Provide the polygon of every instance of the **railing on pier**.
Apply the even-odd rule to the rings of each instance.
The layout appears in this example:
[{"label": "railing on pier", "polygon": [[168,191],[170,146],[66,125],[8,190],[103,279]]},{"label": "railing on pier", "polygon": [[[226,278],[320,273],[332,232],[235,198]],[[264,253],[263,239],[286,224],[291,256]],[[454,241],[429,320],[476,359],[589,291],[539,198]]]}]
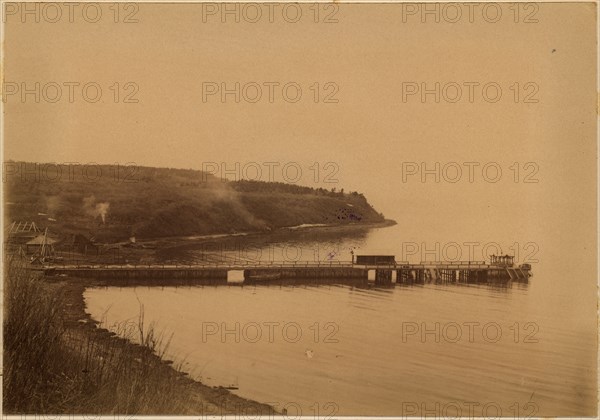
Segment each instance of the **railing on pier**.
[{"label": "railing on pier", "polygon": [[343,267],[350,268],[355,266],[351,261],[321,261],[317,262],[301,261],[239,261],[237,262],[210,262],[199,264],[183,264],[179,263],[167,264],[142,264],[138,263],[126,264],[55,264],[45,265],[40,268],[48,269],[52,268],[64,270],[65,269],[158,269],[162,270],[175,269],[206,269],[269,268],[308,268]]},{"label": "railing on pier", "polygon": [[467,268],[465,269],[474,268],[487,268],[490,266],[484,261],[422,261],[419,265],[425,268],[431,268],[454,269],[458,269]]},{"label": "railing on pier", "polygon": [[105,270],[114,269],[118,270],[137,269],[162,270],[183,269],[224,269],[228,270],[243,269],[278,268],[284,269],[303,268],[351,268],[388,270],[415,269],[476,269],[492,267],[484,261],[422,261],[416,264],[405,261],[398,261],[394,264],[357,264],[350,261],[255,261],[241,260],[239,261],[225,261],[205,262],[198,264],[184,264],[178,263],[164,264],[142,264],[138,263],[124,264],[96,264],[92,263],[84,264],[68,264],[64,263],[60,264],[54,263],[39,267],[45,269],[76,270],[85,269]]}]

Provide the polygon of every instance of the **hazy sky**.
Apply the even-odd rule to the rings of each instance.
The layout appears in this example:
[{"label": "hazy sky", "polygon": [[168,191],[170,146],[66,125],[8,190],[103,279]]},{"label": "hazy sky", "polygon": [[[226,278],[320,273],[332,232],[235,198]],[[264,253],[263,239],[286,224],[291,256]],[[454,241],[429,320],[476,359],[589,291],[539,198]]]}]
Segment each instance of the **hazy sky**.
[{"label": "hazy sky", "polygon": [[[5,97],[4,158],[42,162],[121,163],[201,169],[204,162],[226,162],[229,168],[254,162],[264,168],[262,179],[267,180],[267,162],[278,162],[278,180],[284,164],[296,161],[303,172],[303,184],[363,191],[378,210],[403,223],[408,235],[426,231],[446,238],[461,234],[546,243],[546,255],[557,258],[564,244],[579,244],[569,251],[594,260],[596,229],[596,49],[595,4],[541,4],[539,10],[503,5],[496,23],[496,10],[461,9],[462,16],[452,24],[456,10],[440,9],[440,20],[398,4],[319,6],[319,23],[315,23],[315,9],[303,4],[301,19],[294,24],[296,9],[275,8],[271,19],[265,5],[258,23],[252,23],[257,10],[240,9],[240,20],[201,5],[139,4],[139,10],[112,9],[103,4],[101,20],[93,24],[95,10],[74,10],[71,24],[66,8],[55,24],[56,10],[40,10],[40,23],[32,22],[35,17],[14,9],[6,16],[5,79],[11,90],[40,83],[40,103],[32,93],[22,99],[20,91]],[[410,162],[445,165],[451,178],[455,162],[464,169],[459,182],[435,181],[432,174],[422,184],[418,173],[402,181],[407,169],[415,170]],[[203,83],[231,88],[240,83],[240,103],[229,93],[223,102],[219,93],[203,98]],[[94,82],[103,90],[98,103],[86,102],[81,87]],[[434,95],[405,95],[423,87],[434,90],[439,82],[440,101],[436,104]],[[480,168],[491,161],[488,176],[495,179],[495,167],[503,169],[499,182],[485,181]],[[474,182],[470,184],[466,162],[475,162]],[[335,168],[337,183],[325,183],[324,177]],[[135,90],[136,103],[124,103],[125,96]],[[55,83],[61,86],[61,99],[50,104],[56,94]],[[326,95],[335,91],[336,103],[324,103]],[[303,90],[299,101],[292,103],[297,85]],[[74,100],[70,103],[67,82],[73,82]],[[538,183],[523,183],[525,175],[531,174]],[[121,22],[132,12],[137,23]],[[263,96],[253,104],[257,84]],[[313,180],[316,161],[320,170],[316,184]],[[269,103],[269,85],[274,89],[273,103]],[[93,85],[87,92],[89,100],[96,94]],[[281,87],[292,82],[285,98]],[[493,103],[498,86],[503,95]],[[455,103],[458,85],[463,95]]]}]

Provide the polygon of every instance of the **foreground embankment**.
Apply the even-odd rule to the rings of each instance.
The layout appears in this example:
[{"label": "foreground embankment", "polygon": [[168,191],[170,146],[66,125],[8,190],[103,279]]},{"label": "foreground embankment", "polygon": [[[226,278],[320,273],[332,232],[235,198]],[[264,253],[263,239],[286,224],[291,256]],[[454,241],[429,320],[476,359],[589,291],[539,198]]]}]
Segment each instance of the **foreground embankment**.
[{"label": "foreground embankment", "polygon": [[61,278],[57,281],[43,278],[27,269],[22,263],[10,261],[5,272],[3,409],[6,414],[28,413],[47,414],[141,414],[216,415],[254,413],[273,414],[272,407],[238,397],[226,389],[209,387],[189,378],[179,368],[183,360],[177,364],[165,359],[170,339],[144,324],[143,307],[140,307],[137,337],[129,337],[138,344],[100,327],[86,314],[83,293],[86,287],[103,285],[94,279]]},{"label": "foreground embankment", "polygon": [[[104,286],[106,281],[97,278],[43,277],[29,269],[24,262],[13,260],[5,261],[4,292],[4,343],[3,408],[5,413],[72,414],[141,414],[218,415],[252,413],[273,414],[272,407],[238,397],[227,389],[208,387],[188,377],[179,369],[184,360],[174,363],[165,359],[170,339],[154,331],[152,326],[145,325],[142,306],[135,336],[128,336],[101,328],[86,314],[83,293],[86,287]],[[364,223],[342,226],[321,226],[292,230],[284,229],[265,234],[236,235],[202,238],[174,237],[144,244],[139,248],[126,248],[126,258],[131,262],[141,261],[154,262],[178,258],[186,249],[195,247],[208,241],[227,245],[232,241],[254,245],[275,242],[292,237],[296,240],[331,240],[346,236],[365,235],[369,229],[393,225],[393,220],[380,223]],[[102,261],[98,256],[78,255],[82,262]]]}]

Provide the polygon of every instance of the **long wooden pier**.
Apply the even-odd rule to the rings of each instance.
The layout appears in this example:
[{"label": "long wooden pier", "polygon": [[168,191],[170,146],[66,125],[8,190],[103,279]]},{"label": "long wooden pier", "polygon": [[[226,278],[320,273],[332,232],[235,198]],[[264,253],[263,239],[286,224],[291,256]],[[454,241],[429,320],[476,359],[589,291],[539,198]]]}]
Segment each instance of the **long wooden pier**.
[{"label": "long wooden pier", "polygon": [[396,262],[392,264],[358,264],[350,262],[329,261],[321,262],[284,262],[236,261],[228,262],[189,265],[173,264],[83,264],[47,265],[37,268],[48,276],[65,276],[86,278],[111,279],[196,280],[213,281],[219,283],[235,282],[254,283],[274,283],[281,279],[358,279],[372,281],[378,284],[441,282],[472,283],[484,283],[490,281],[527,281],[531,274],[529,265],[518,266],[502,264],[488,264],[484,261],[426,261],[416,264],[405,262]]}]

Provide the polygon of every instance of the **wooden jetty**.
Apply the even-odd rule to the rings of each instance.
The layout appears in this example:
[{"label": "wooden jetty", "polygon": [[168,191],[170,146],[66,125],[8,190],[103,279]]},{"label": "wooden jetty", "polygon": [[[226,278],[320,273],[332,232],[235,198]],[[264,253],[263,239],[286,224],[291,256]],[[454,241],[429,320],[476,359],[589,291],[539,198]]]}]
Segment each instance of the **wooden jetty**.
[{"label": "wooden jetty", "polygon": [[213,281],[217,283],[237,282],[252,283],[275,283],[283,279],[360,279],[374,282],[378,284],[408,284],[412,283],[423,284],[428,282],[477,283],[493,281],[527,281],[531,275],[531,267],[527,264],[515,266],[511,256],[492,256],[490,263],[483,261],[424,261],[418,264],[412,264],[405,261],[397,262],[393,259],[380,259],[371,260],[357,257],[356,262],[340,262],[336,261],[318,262],[263,262],[259,261],[229,262],[192,265],[169,264],[85,265],[61,265],[55,264],[38,267],[46,276],[65,276],[85,278],[112,279],[163,280],[167,281],[190,280]]}]

